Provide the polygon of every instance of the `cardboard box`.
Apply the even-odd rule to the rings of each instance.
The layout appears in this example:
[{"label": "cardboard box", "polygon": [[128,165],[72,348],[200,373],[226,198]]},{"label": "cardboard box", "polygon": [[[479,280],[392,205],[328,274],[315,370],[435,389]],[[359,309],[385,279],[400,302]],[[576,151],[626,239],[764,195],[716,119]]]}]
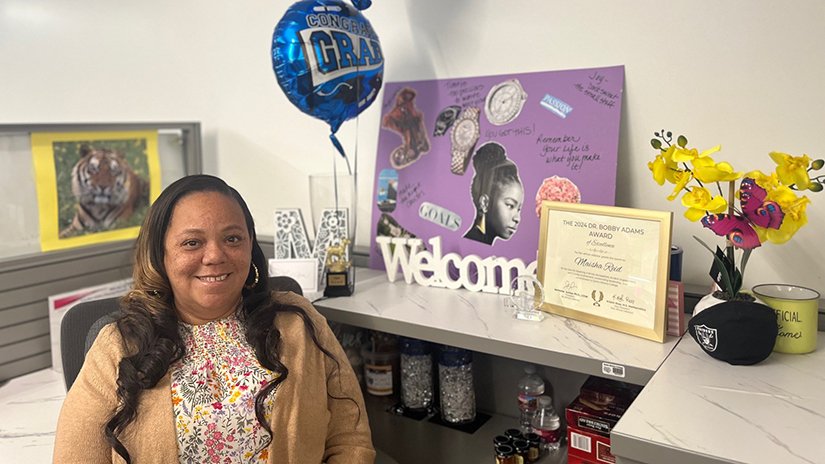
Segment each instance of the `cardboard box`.
[{"label": "cardboard box", "polygon": [[596,464],[596,463],[589,461],[573,456],[568,455],[568,457],[567,464]]},{"label": "cardboard box", "polygon": [[601,405],[593,403],[582,396],[578,396],[566,409],[565,412],[567,424],[578,429],[601,435],[609,438],[610,432],[627,409],[623,405],[613,404]]},{"label": "cardboard box", "polygon": [[581,462],[600,464],[616,464],[616,457],[610,453],[610,438],[584,430],[575,427],[568,424],[568,463],[575,462],[574,458]]}]

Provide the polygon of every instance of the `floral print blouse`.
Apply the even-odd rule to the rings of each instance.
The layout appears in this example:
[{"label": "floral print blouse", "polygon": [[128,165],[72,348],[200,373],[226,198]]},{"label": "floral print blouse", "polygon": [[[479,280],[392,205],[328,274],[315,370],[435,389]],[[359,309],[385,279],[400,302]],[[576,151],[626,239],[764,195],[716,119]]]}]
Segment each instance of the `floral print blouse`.
[{"label": "floral print blouse", "polygon": [[[178,455],[180,464],[205,463],[262,463],[268,459],[268,445],[271,440],[269,433],[262,428],[255,415],[255,395],[269,382],[278,376],[260,365],[245,337],[241,320],[234,314],[226,318],[196,326],[181,322],[178,328],[186,346],[186,355],[171,367],[171,389],[178,441]],[[266,418],[268,419],[274,397],[274,391],[266,401]]]}]

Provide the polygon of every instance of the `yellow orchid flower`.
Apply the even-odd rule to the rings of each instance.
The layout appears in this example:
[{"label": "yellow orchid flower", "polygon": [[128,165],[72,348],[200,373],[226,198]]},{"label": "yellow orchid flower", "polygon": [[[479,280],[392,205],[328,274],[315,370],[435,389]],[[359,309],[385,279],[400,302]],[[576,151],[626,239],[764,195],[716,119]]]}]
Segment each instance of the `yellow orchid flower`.
[{"label": "yellow orchid flower", "polygon": [[667,166],[662,155],[657,155],[654,161],[648,163],[648,167],[653,174],[654,179],[660,186],[664,184],[667,170]]},{"label": "yellow orchid flower", "polygon": [[685,194],[682,198],[682,204],[689,209],[683,215],[688,219],[693,222],[699,221],[704,216],[705,212],[718,213],[722,213],[726,211],[727,207],[727,202],[723,197],[718,195],[713,198],[708,189],[701,187],[693,187],[691,192]]},{"label": "yellow orchid flower", "polygon": [[692,160],[698,156],[698,150],[694,149],[690,149],[673,146],[670,148],[675,148],[670,158],[677,162],[686,162]]},{"label": "yellow orchid flower", "polygon": [[799,157],[794,157],[790,155],[778,152],[771,152],[769,155],[778,165],[776,172],[781,183],[785,185],[795,185],[800,190],[808,189],[810,185],[810,179],[807,170],[810,165],[810,158],[806,155]]},{"label": "yellow orchid flower", "polygon": [[725,162],[715,163],[711,157],[707,156],[705,157],[696,158],[690,161],[694,168],[693,170],[695,178],[704,183],[732,181],[742,177],[742,172],[734,172],[733,168],[729,163]]},{"label": "yellow orchid flower", "polygon": [[693,177],[692,173],[688,171],[679,171],[673,173],[676,181],[674,189],[671,195],[666,198],[670,201],[675,199],[685,187],[687,184]]},{"label": "yellow orchid flower", "polygon": [[660,185],[664,184],[665,180],[673,184],[677,184],[679,173],[684,172],[683,170],[679,169],[677,163],[672,160],[671,156],[673,152],[672,147],[663,154],[657,155],[654,161],[648,163],[649,168],[653,174],[654,180]]},{"label": "yellow orchid flower", "polygon": [[679,147],[675,145],[671,145],[668,149],[663,152],[663,154],[665,161],[669,164],[673,162],[673,155],[675,151]]},{"label": "yellow orchid flower", "polygon": [[768,192],[773,190],[780,186],[778,177],[776,173],[771,173],[771,176],[766,175],[760,171],[757,170],[746,173],[743,177],[748,178],[753,178],[757,185],[763,188]]},{"label": "yellow orchid flower", "polygon": [[699,155],[700,158],[703,158],[721,150],[721,145],[717,145],[717,146],[711,148],[703,151]]},{"label": "yellow orchid flower", "polygon": [[671,157],[673,161],[678,162],[686,162],[691,161],[697,158],[703,158],[713,153],[717,152],[721,150],[721,145],[717,145],[717,146],[699,153],[697,149],[691,149],[676,147]]},{"label": "yellow orchid flower", "polygon": [[807,215],[805,211],[807,206],[811,201],[805,196],[799,197],[789,188],[785,186],[780,186],[767,194],[765,201],[774,201],[779,205],[785,215],[782,223],[779,229],[767,229],[759,227],[755,227],[761,241],[769,241],[775,244],[783,244],[792,238],[795,233],[802,227],[807,224]]}]

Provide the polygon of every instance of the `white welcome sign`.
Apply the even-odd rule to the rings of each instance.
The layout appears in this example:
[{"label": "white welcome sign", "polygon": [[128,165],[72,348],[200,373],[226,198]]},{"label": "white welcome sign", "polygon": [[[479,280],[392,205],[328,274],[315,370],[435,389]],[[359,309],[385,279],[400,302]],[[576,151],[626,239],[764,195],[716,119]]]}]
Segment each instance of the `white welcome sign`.
[{"label": "white welcome sign", "polygon": [[[526,266],[521,259],[508,260],[500,257],[489,257],[483,259],[476,255],[462,257],[456,253],[449,253],[442,256],[441,236],[431,238],[428,242],[433,251],[422,250],[423,242],[420,238],[393,238],[379,235],[375,240],[380,246],[388,279],[391,283],[397,280],[397,271],[400,264],[406,283],[410,284],[414,281],[421,286],[455,289],[463,287],[470,291],[490,293],[509,294],[509,284],[517,275],[535,275],[537,260]],[[452,266],[458,270],[458,277],[454,280],[449,273]],[[499,285],[497,277],[499,269],[501,280]],[[392,251],[390,244],[395,245]],[[408,255],[407,246],[411,249]],[[475,280],[471,277],[476,274]]]}]

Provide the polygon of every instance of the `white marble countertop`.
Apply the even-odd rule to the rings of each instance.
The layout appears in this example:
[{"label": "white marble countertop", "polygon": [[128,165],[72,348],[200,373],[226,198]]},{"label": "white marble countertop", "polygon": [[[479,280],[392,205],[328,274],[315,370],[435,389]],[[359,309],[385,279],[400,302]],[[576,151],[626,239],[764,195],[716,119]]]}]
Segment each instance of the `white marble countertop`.
[{"label": "white marble countertop", "polygon": [[667,337],[664,344],[550,314],[540,323],[513,319],[511,310],[503,307],[506,296],[457,290],[424,287],[414,284],[406,284],[402,278],[393,283],[389,282],[385,271],[357,268],[355,292],[352,296],[316,301],[314,306],[329,319],[340,322],[501,356],[583,373],[604,376],[601,363],[606,362],[624,366],[626,374],[624,381],[645,385],[677,343],[679,337]]},{"label": "white marble countertop", "polygon": [[768,464],[825,463],[825,447],[821,440],[825,422],[825,338],[820,334],[817,351],[804,355],[774,354],[760,364],[753,366],[733,366],[714,359],[704,353],[690,336],[686,335],[612,431],[612,452],[618,456],[646,463],[737,463]]},{"label": "white marble countertop", "polygon": [[45,369],[10,380],[0,388],[0,463],[51,463],[58,416],[66,393],[62,374],[50,369]]}]

